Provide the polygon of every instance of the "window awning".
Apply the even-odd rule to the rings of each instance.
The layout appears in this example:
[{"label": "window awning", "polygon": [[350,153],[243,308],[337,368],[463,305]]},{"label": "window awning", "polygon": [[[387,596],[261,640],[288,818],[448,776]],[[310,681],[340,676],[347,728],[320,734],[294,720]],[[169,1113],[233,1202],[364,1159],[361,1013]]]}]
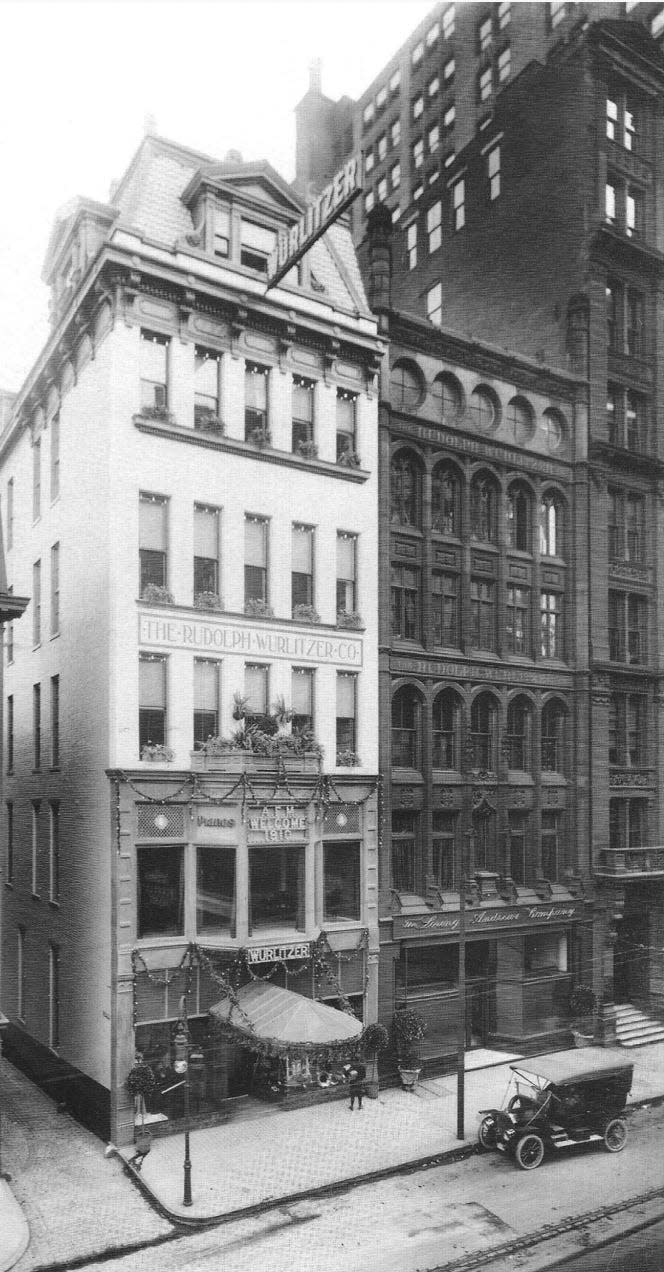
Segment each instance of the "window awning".
[{"label": "window awning", "polygon": [[283,988],[260,981],[253,981],[238,990],[233,999],[227,998],[212,1006],[209,1011],[212,1020],[237,1034],[239,1041],[275,1055],[293,1052],[313,1052],[346,1047],[359,1038],[363,1028],[362,1023],[350,1014]]}]

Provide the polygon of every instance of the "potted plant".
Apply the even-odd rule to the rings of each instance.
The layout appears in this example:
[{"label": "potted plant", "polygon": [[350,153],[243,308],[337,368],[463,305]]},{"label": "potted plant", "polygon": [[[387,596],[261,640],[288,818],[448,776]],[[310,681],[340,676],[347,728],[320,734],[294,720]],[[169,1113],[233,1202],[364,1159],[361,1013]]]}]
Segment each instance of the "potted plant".
[{"label": "potted plant", "polygon": [[596,996],[591,986],[584,984],[578,984],[572,989],[569,1000],[569,1012],[571,1019],[571,1029],[575,1046],[586,1046],[592,1044],[594,1033],[594,1014],[596,1006]]},{"label": "potted plant", "polygon": [[350,448],[340,453],[338,457],[337,462],[340,466],[344,466],[352,468],[360,468],[360,458],[356,451]]},{"label": "potted plant", "polygon": [[271,431],[265,426],[258,425],[251,429],[248,440],[259,449],[270,448],[272,444]]},{"label": "potted plant", "polygon": [[362,617],[358,611],[339,610],[336,617],[337,626],[347,628],[362,628],[364,625]]},{"label": "potted plant", "polygon": [[145,1128],[146,1098],[153,1093],[156,1083],[155,1075],[149,1064],[143,1059],[142,1055],[138,1053],[132,1068],[127,1076],[125,1084],[129,1094],[134,1098],[135,1115],[140,1115],[141,1121],[140,1129],[135,1131],[135,1144],[138,1155],[145,1156],[150,1150],[152,1137],[150,1131]]},{"label": "potted plant", "polygon": [[140,757],[142,761],[157,763],[168,763],[172,762],[174,758],[174,754],[173,750],[164,744],[148,742],[141,749]]},{"label": "potted plant", "polygon": [[346,767],[356,767],[360,766],[360,759],[358,754],[354,751],[350,749],[342,749],[337,752],[336,759],[337,766]]},{"label": "potted plant", "polygon": [[244,605],[244,611],[245,615],[253,617],[262,617],[273,618],[273,611],[268,602],[259,598],[249,598]]},{"label": "potted plant", "polygon": [[210,408],[205,408],[195,407],[195,426],[196,430],[223,436],[225,431],[225,427],[223,422],[219,416]]},{"label": "potted plant", "polygon": [[198,609],[205,609],[216,610],[221,608],[219,595],[215,592],[204,590],[195,594],[194,599],[194,607]]},{"label": "potted plant", "polygon": [[174,423],[174,417],[165,404],[153,404],[151,405],[145,405],[141,407],[140,414],[144,419],[158,421],[171,424]]},{"label": "potted plant", "polygon": [[293,609],[293,619],[302,622],[314,624],[320,623],[320,616],[316,609],[311,605],[301,603],[295,605]]},{"label": "potted plant", "polygon": [[368,1097],[373,1099],[377,1098],[379,1090],[378,1063],[378,1052],[384,1050],[389,1042],[389,1035],[387,1029],[381,1023],[371,1023],[365,1029],[361,1038],[361,1045],[363,1054],[367,1062],[367,1074],[366,1089]]},{"label": "potted plant", "polygon": [[149,583],[143,589],[141,596],[142,601],[153,604],[174,604],[174,599],[172,594],[166,587],[153,583]]},{"label": "potted plant", "polygon": [[412,1092],[417,1083],[421,1069],[420,1056],[420,1043],[426,1032],[427,1025],[423,1016],[412,1008],[404,1008],[397,1011],[393,1018],[393,1030],[398,1066],[403,1088]]},{"label": "potted plant", "polygon": [[318,454],[318,447],[315,441],[311,440],[302,440],[297,443],[297,454],[302,457],[307,458],[317,458]]}]

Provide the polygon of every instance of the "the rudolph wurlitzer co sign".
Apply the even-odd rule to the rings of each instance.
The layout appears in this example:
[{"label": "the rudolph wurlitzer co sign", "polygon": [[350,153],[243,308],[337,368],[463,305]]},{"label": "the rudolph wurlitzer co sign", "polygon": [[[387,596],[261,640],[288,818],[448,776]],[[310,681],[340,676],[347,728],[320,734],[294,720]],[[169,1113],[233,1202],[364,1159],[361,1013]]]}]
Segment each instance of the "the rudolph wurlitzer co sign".
[{"label": "the rudolph wurlitzer co sign", "polygon": [[362,187],[362,159],[357,153],[348,160],[322,192],[320,196],[307,206],[303,216],[290,229],[279,232],[276,249],[269,262],[268,275],[268,288],[276,285],[301,258],[313,244],[348,206],[360,192]]}]

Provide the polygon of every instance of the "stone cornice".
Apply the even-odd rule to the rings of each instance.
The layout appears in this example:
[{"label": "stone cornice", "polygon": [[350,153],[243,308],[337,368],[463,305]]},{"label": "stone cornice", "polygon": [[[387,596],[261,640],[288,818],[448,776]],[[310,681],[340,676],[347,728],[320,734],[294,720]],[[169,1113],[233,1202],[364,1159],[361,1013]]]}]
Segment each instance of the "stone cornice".
[{"label": "stone cornice", "polygon": [[[42,398],[85,331],[99,304],[108,298],[115,310],[125,286],[150,293],[157,291],[178,303],[196,306],[231,320],[237,315],[239,304],[246,324],[319,348],[323,353],[364,364],[370,381],[377,361],[385,354],[386,345],[376,331],[353,330],[353,319],[330,305],[328,319],[301,312],[243,290],[240,275],[237,288],[184,271],[180,266],[163,264],[107,242],[91,265],[29,372],[14,401],[11,421],[0,441],[0,455],[4,455],[27,422],[26,416]],[[364,321],[376,323],[371,314]]]},{"label": "stone cornice", "polygon": [[404,345],[404,352],[410,350],[473,370],[481,371],[496,378],[505,379],[522,388],[570,401],[587,400],[589,382],[564,370],[537,364],[507,350],[498,350],[485,343],[452,331],[434,328],[416,315],[393,311],[390,315],[390,338],[393,346]]}]

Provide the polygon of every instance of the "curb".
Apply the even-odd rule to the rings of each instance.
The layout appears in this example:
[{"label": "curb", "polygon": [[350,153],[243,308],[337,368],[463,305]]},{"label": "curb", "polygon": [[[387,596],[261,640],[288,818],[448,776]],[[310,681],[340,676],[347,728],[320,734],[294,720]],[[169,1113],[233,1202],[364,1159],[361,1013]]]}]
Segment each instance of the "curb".
[{"label": "curb", "polygon": [[141,1175],[115,1146],[109,1145],[106,1150],[106,1156],[117,1156],[129,1177],[143,1193],[154,1210],[175,1225],[191,1229],[219,1226],[241,1218],[250,1217],[305,1200],[333,1195],[401,1174],[412,1173],[444,1164],[457,1162],[480,1153],[480,1144],[471,1142],[454,1149],[442,1151],[355,1176],[347,1177],[301,1191],[264,1199],[248,1205],[212,1215],[200,1216],[186,1216],[167,1207]]},{"label": "curb", "polygon": [[22,1209],[14,1195],[5,1176],[0,1176],[0,1196],[2,1209],[8,1210],[12,1217],[10,1225],[10,1234],[13,1227],[13,1247],[9,1253],[0,1248],[0,1272],[7,1272],[15,1265],[25,1252],[30,1242],[30,1233],[28,1224]]},{"label": "curb", "polygon": [[[446,1164],[453,1164],[478,1154],[482,1151],[478,1143],[465,1141],[460,1147],[441,1151],[373,1171],[336,1180],[301,1191],[263,1199],[249,1205],[207,1216],[188,1216],[170,1209],[115,1145],[109,1144],[105,1151],[107,1157],[117,1156],[127,1174],[156,1212],[178,1227],[189,1229],[200,1229],[221,1225],[241,1218],[250,1217],[305,1200],[335,1195],[365,1184]],[[624,1113],[630,1117],[636,1110],[664,1105],[664,1094],[630,1102]]]}]

